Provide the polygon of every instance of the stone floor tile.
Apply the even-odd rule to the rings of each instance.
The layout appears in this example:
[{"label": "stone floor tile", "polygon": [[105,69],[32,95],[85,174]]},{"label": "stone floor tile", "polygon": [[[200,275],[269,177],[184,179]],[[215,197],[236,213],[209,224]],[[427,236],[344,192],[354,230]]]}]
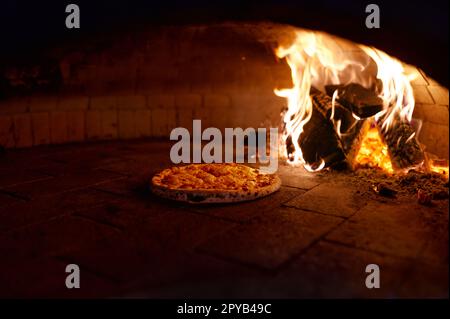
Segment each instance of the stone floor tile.
[{"label": "stone floor tile", "polygon": [[5,187],[3,190],[10,193],[16,194],[24,198],[33,199],[43,196],[47,196],[61,193],[82,188],[86,188],[92,185],[116,179],[124,178],[123,176],[115,173],[103,170],[87,170],[82,173],[66,175],[37,181],[8,187]]},{"label": "stone floor tile", "polygon": [[[271,291],[267,291],[269,296],[276,297],[307,298],[396,298],[400,297],[399,287],[404,277],[414,264],[409,260],[393,257],[344,246],[324,241],[320,241],[290,263],[286,268],[281,270],[268,285]],[[380,289],[368,289],[365,284],[366,278],[369,274],[365,271],[368,264],[375,264],[379,266],[380,272]]]},{"label": "stone floor tile", "polygon": [[354,189],[350,188],[343,184],[339,183],[325,183],[316,187],[302,195],[297,197],[284,204],[287,206],[316,212],[324,214],[346,217],[351,216],[364,206],[365,202]]},{"label": "stone floor tile", "polygon": [[91,207],[95,207],[107,203],[111,205],[116,202],[116,197],[112,195],[90,189],[84,189],[71,192],[67,192],[51,196],[44,197],[31,201],[20,200],[0,210],[0,217],[1,221],[0,228],[0,232],[5,232],[20,227],[36,223],[43,222],[47,220],[58,216],[71,214],[71,213]]},{"label": "stone floor tile", "polygon": [[[433,236],[435,219],[436,214],[433,208],[426,207],[415,203],[392,204],[370,203],[368,205],[334,231],[327,236],[327,239],[360,248],[401,257],[415,258],[424,247],[427,242]],[[440,240],[445,242],[445,237],[441,237]],[[446,245],[448,250],[448,240]]]},{"label": "stone floor tile", "polygon": [[248,221],[252,218],[261,214],[266,211],[274,210],[284,203],[304,193],[304,190],[287,187],[282,186],[279,191],[269,196],[252,201],[239,203],[221,204],[211,206],[199,205],[192,206],[192,210],[202,214],[204,214],[224,219],[243,223]]},{"label": "stone floor tile", "polygon": [[445,299],[449,299],[449,288],[448,284],[449,280],[449,271],[448,264],[439,266],[429,265],[418,262],[414,264],[414,268],[404,279],[399,291],[399,297],[404,298],[424,298],[429,299],[434,298]]},{"label": "stone floor tile", "polygon": [[[104,298],[118,293],[119,289],[114,283],[97,276],[91,273],[86,269],[80,267],[80,289],[68,289],[64,283],[68,275],[65,270],[68,263],[54,258],[43,257],[7,265],[0,265],[0,287],[1,285],[0,294],[3,298],[36,298],[37,295],[41,298]],[[7,271],[14,268],[14,274],[13,276]]]},{"label": "stone floor tile", "polygon": [[255,218],[251,222],[247,224],[237,226],[224,233],[217,236],[200,245],[199,249],[204,252],[211,255],[220,256],[227,259],[232,259],[245,264],[250,264],[269,269],[277,268],[299,253],[310,245],[315,241],[342,222],[341,218],[303,211],[292,208],[278,208]]},{"label": "stone floor tile", "polygon": [[308,190],[320,184],[320,179],[312,174],[308,172],[302,167],[293,167],[286,165],[280,165],[277,172],[280,176],[283,185]]}]

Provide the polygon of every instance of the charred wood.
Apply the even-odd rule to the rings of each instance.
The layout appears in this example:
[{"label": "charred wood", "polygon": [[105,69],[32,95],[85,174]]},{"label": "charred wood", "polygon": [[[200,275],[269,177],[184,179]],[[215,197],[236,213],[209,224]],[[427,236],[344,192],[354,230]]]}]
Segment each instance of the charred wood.
[{"label": "charred wood", "polygon": [[329,96],[332,96],[335,91],[338,90],[338,96],[337,101],[360,118],[367,118],[372,116],[379,112],[383,109],[383,100],[380,98],[375,90],[365,88],[357,83],[351,83],[347,85],[329,85],[325,87],[326,91]]}]

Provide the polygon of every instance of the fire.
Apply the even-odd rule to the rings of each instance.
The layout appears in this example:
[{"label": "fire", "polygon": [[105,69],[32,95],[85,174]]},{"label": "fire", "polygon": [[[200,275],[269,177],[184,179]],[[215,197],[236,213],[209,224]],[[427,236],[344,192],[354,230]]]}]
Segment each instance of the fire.
[{"label": "fire", "polygon": [[448,179],[449,177],[449,168],[448,161],[446,160],[430,160],[429,170],[432,172],[440,174],[444,177]]},{"label": "fire", "polygon": [[431,171],[437,173],[442,174],[444,177],[449,178],[449,167],[447,166],[438,166],[432,165],[430,168]]},{"label": "fire", "polygon": [[363,167],[368,167],[381,169],[391,174],[394,172],[391,161],[386,144],[382,140],[376,127],[371,127],[361,142],[361,146],[355,160],[358,166]]},{"label": "fire", "polygon": [[374,117],[377,119],[386,113],[382,128],[385,130],[389,129],[392,125],[395,119],[395,115],[399,115],[400,120],[411,122],[415,103],[412,87],[410,83],[414,78],[414,76],[405,74],[403,66],[399,61],[389,56],[385,53],[379,50],[362,45],[359,45],[361,49],[377,63],[377,78],[381,80],[383,85],[383,89],[380,95],[384,102],[385,109]]},{"label": "fire", "polygon": [[[305,161],[298,141],[312,115],[313,107],[310,92],[312,87],[323,92],[325,85],[330,85],[356,83],[368,88],[380,87],[377,92],[383,101],[383,110],[375,115],[375,120],[381,121],[383,130],[389,130],[395,120],[411,121],[414,108],[414,100],[412,88],[410,84],[412,78],[406,74],[401,62],[376,49],[362,45],[353,45],[342,39],[324,33],[298,29],[295,35],[295,39],[290,45],[278,47],[275,52],[278,58],[285,58],[290,68],[293,88],[275,89],[274,94],[287,99],[287,110],[283,115],[284,131],[281,137],[280,149],[281,155],[287,158],[288,163],[294,165],[302,165],[311,170],[310,166]],[[369,158],[383,169],[392,171],[392,165],[388,165],[389,157],[381,154],[387,154],[386,147],[378,135],[371,131],[368,135],[361,156]],[[287,155],[286,143],[288,139],[293,145],[294,151]],[[340,123],[336,121],[337,134],[341,135],[340,128]],[[381,162],[372,157],[377,156],[384,158]],[[326,166],[323,162],[319,167],[321,169]],[[356,115],[352,115],[357,120],[362,120]],[[333,95],[333,103],[337,96]]]}]

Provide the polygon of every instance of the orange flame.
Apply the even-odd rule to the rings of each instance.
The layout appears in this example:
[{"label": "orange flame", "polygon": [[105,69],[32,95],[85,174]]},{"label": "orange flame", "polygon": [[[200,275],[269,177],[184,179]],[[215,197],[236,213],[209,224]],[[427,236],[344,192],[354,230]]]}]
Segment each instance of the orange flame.
[{"label": "orange flame", "polygon": [[449,177],[449,169],[448,160],[430,160],[429,163],[429,170],[432,172],[440,174],[445,178],[448,179]]},{"label": "orange flame", "polygon": [[[280,46],[275,51],[278,58],[285,58],[290,68],[293,85],[293,88],[275,89],[274,92],[277,96],[287,98],[287,110],[283,115],[284,131],[281,137],[280,149],[281,155],[287,158],[288,163],[294,165],[304,165],[306,169],[311,169],[305,161],[298,141],[304,130],[304,126],[311,118],[313,107],[310,95],[311,86],[324,92],[324,85],[357,83],[367,88],[376,86],[377,79],[383,84],[380,96],[384,102],[384,109],[374,116],[378,120],[383,116],[383,129],[389,129],[397,113],[401,120],[411,121],[414,105],[414,99],[410,83],[411,77],[405,74],[402,64],[382,51],[362,45],[351,44],[344,40],[324,33],[298,29],[295,35],[295,39],[288,47]],[[287,156],[286,141],[290,138],[295,151]],[[332,120],[340,136],[340,122]],[[336,92],[333,96],[333,108],[337,93]],[[354,113],[353,118],[360,120]],[[321,164],[319,170],[325,166]]]},{"label": "orange flame", "polygon": [[396,59],[391,57],[382,51],[362,45],[358,46],[377,63],[377,78],[382,81],[383,87],[380,97],[383,99],[384,105],[384,110],[375,116],[377,120],[380,116],[385,115],[382,127],[384,130],[388,130],[393,123],[396,115],[398,115],[401,121],[411,121],[414,109],[415,103],[413,92],[410,82],[414,79],[415,75],[407,75],[401,62]]},{"label": "orange flame", "polygon": [[430,170],[433,172],[441,174],[448,179],[449,177],[449,167],[447,166],[434,166],[434,165],[430,167]]},{"label": "orange flame", "polygon": [[368,130],[361,143],[360,149],[355,159],[355,161],[359,167],[368,167],[381,169],[391,174],[394,172],[391,161],[386,144],[382,140],[377,129],[378,128],[373,127]]}]

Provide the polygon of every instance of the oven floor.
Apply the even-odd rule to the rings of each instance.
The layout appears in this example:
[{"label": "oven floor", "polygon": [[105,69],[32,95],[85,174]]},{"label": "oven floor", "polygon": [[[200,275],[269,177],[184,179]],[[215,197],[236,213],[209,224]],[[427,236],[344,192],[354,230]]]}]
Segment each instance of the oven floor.
[{"label": "oven floor", "polygon": [[[157,140],[137,140],[34,148],[8,151],[0,157],[0,297],[126,297],[130,298],[213,297],[273,297],[277,298],[356,297],[396,298],[411,297],[448,297],[448,200],[437,201],[430,207],[419,205],[413,196],[399,196],[394,199],[380,196],[358,183],[348,173],[324,172],[314,174],[284,166],[279,169],[283,184],[281,190],[271,196],[251,202],[226,205],[204,206],[181,205],[157,198],[149,192],[149,179],[157,171],[171,165],[169,157],[170,143]],[[68,289],[65,284],[67,264],[77,264],[80,269],[80,289]],[[367,289],[366,284],[366,267],[369,263],[378,265],[380,272],[380,288]]]}]

